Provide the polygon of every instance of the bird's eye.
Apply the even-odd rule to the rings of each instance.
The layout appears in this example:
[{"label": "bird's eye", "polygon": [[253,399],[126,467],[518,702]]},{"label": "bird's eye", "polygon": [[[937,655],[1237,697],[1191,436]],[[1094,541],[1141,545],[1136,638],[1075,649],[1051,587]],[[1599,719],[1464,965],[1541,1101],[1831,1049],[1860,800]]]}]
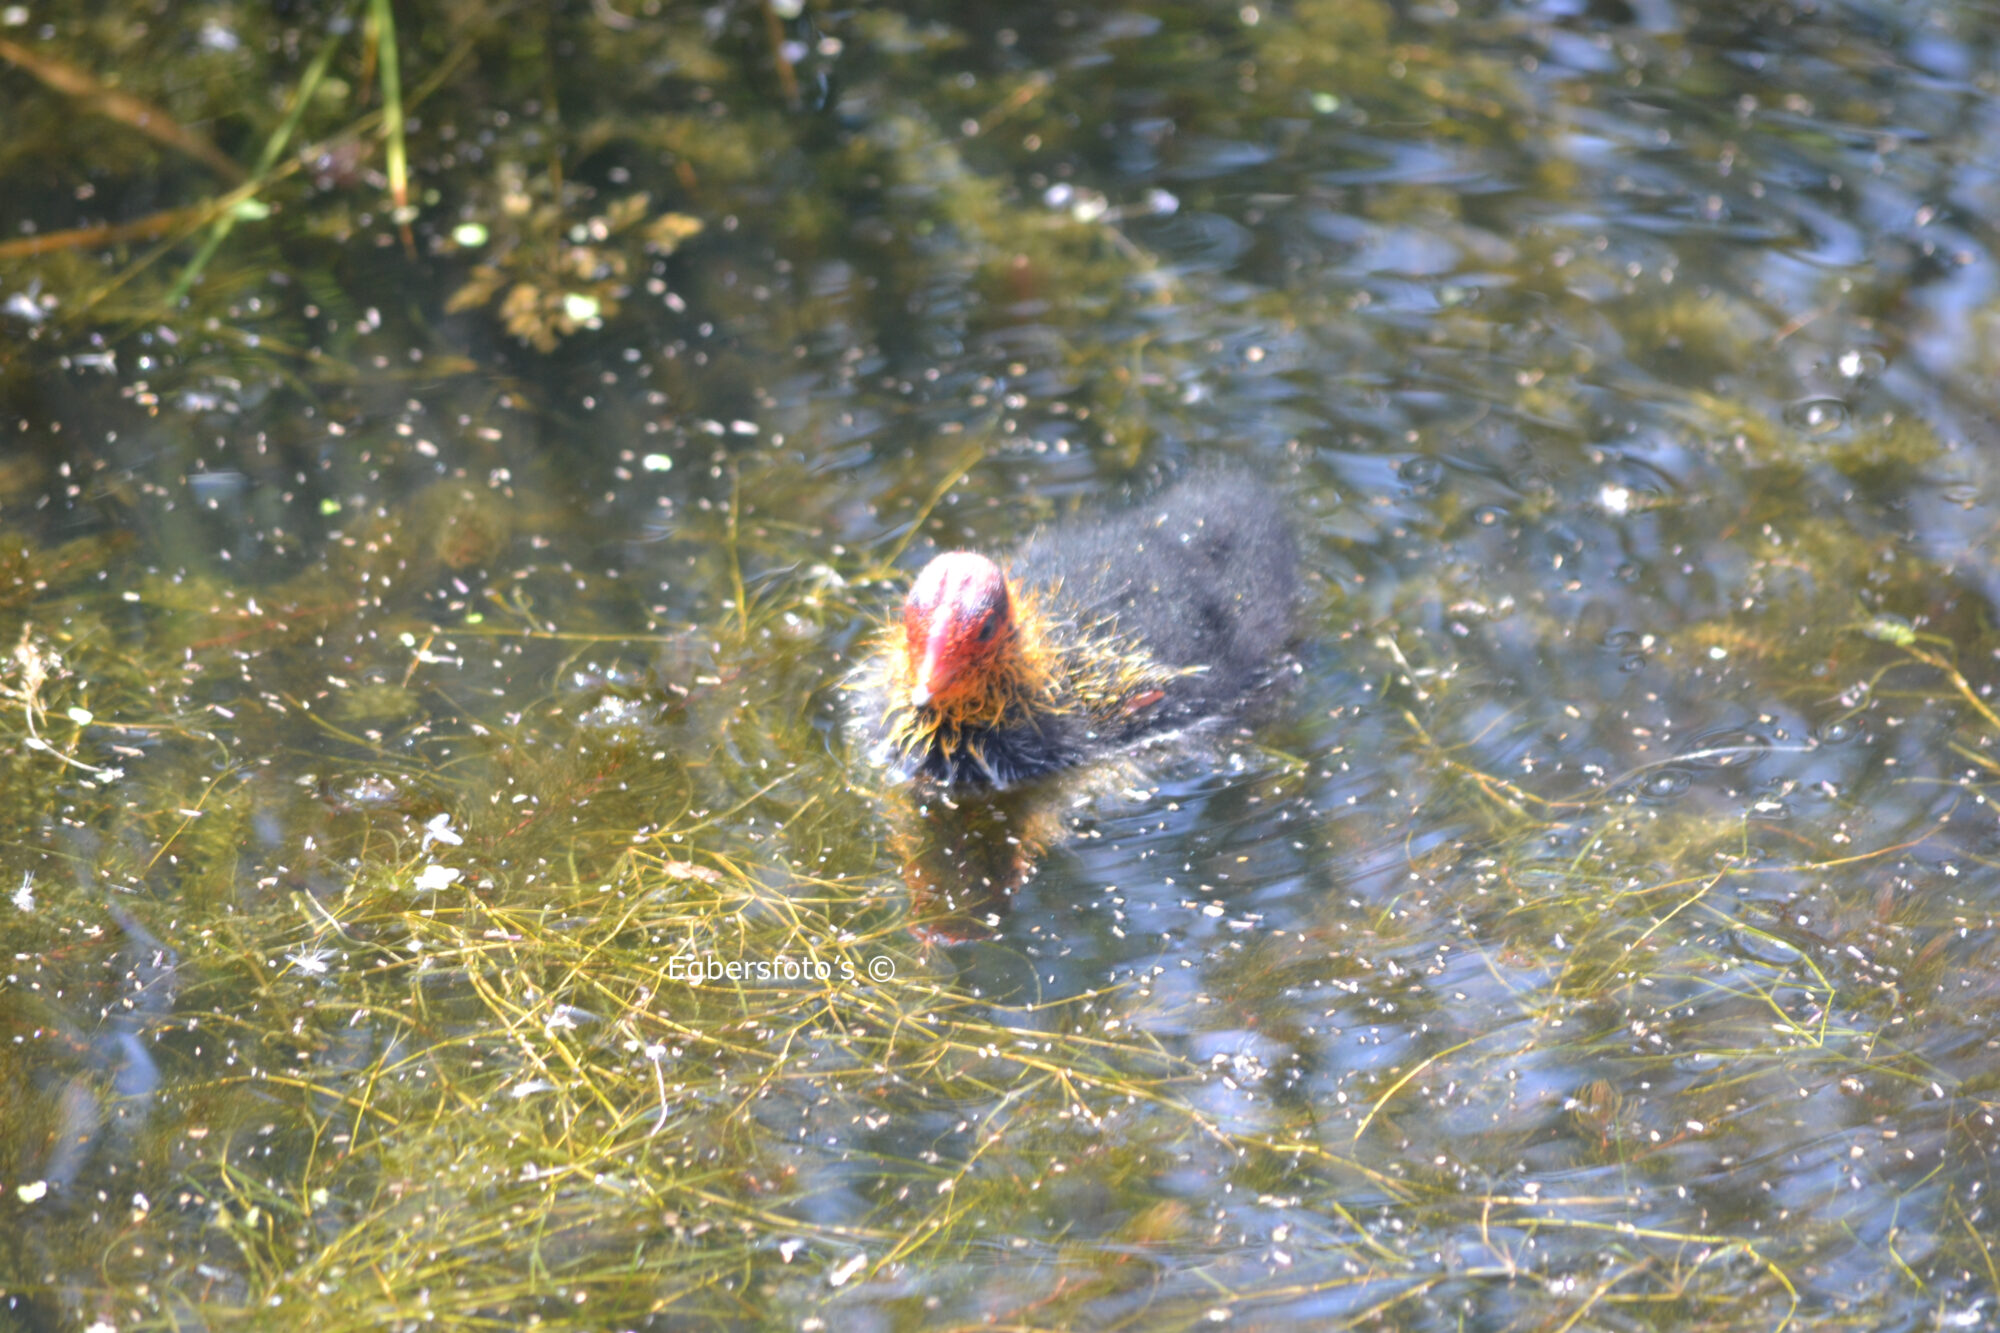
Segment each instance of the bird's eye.
[{"label": "bird's eye", "polygon": [[977,635],[977,640],[982,643],[990,641],[994,636],[999,628],[1000,618],[998,611],[989,612],[981,625]]}]

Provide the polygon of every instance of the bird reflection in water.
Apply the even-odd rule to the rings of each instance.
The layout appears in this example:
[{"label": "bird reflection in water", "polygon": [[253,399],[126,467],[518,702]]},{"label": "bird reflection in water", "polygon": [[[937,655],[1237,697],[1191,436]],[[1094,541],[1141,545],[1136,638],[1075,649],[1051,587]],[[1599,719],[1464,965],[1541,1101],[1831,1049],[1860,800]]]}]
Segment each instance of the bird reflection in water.
[{"label": "bird reflection in water", "polygon": [[1060,793],[1047,785],[950,796],[934,790],[923,798],[892,796],[887,800],[892,843],[915,909],[912,930],[927,943],[952,944],[991,938],[1009,911],[1012,895],[1032,878],[1045,851],[1062,837],[1065,827]]}]

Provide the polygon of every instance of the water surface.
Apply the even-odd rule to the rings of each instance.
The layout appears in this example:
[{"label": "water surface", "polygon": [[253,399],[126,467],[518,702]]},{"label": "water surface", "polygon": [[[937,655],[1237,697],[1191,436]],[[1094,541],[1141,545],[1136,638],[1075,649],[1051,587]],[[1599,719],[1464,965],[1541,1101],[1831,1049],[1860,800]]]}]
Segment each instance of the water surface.
[{"label": "water surface", "polygon": [[[1994,328],[1995,26],[1979,6],[1366,3],[835,10],[647,3],[392,13],[388,4],[0,12],[9,191],[0,213],[0,874],[1,1322],[49,1328],[329,1327],[1278,1328],[1976,1327],[1993,1316],[1996,993]],[[1241,723],[1062,784],[957,807],[888,787],[848,746],[841,683],[931,551],[990,550],[1224,460],[1270,479],[1298,529],[1308,575],[1293,685]]]}]

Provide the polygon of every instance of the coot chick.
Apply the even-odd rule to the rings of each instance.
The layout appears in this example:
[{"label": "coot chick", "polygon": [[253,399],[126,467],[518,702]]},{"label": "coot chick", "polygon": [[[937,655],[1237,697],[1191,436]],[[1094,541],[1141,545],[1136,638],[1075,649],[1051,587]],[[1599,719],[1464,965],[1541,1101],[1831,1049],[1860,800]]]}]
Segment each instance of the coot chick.
[{"label": "coot chick", "polygon": [[1242,473],[1204,470],[1123,513],[1038,534],[1003,562],[962,550],[936,556],[917,577],[900,614],[856,676],[855,730],[873,758],[899,780],[920,779],[958,791],[1005,787],[1084,764],[1140,740],[1225,715],[1258,691],[1286,662],[1298,587],[1296,547],[1275,493]]}]

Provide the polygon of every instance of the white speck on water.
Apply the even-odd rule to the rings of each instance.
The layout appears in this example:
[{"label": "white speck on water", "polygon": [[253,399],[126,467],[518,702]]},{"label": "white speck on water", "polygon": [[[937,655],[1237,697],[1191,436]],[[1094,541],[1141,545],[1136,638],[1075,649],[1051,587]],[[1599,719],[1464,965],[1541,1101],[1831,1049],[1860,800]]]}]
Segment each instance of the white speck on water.
[{"label": "white speck on water", "polygon": [[329,969],[328,960],[334,955],[330,950],[302,948],[292,953],[286,954],[285,958],[301,971],[313,975],[325,975]]},{"label": "white speck on water", "polygon": [[457,869],[433,863],[424,867],[414,882],[414,888],[419,891],[441,891],[448,888],[461,877],[462,872]]},{"label": "white speck on water", "polygon": [[451,813],[445,812],[437,815],[427,822],[419,852],[427,851],[433,841],[453,846],[463,845],[463,837],[451,830]]}]

